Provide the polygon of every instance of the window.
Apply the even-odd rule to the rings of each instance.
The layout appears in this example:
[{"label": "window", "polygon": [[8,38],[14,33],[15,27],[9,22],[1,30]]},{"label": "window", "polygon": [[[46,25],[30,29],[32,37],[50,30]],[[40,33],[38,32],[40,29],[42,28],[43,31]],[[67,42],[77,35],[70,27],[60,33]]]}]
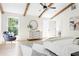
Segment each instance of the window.
[{"label": "window", "polygon": [[8,31],[14,35],[18,35],[18,19],[16,18],[8,18]]}]

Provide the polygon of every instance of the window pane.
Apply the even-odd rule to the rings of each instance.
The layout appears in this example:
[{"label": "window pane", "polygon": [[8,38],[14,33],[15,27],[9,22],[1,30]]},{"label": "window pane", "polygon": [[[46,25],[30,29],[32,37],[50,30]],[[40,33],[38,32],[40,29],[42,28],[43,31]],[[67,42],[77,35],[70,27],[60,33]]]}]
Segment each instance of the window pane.
[{"label": "window pane", "polygon": [[15,36],[16,35],[18,34],[18,19],[14,18],[8,18],[8,30],[9,32],[13,32]]}]

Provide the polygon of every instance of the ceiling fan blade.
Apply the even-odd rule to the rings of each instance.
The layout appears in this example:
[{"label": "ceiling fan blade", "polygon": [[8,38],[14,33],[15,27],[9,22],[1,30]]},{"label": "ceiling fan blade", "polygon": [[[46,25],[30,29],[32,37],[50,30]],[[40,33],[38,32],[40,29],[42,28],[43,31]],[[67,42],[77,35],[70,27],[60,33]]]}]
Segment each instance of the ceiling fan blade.
[{"label": "ceiling fan blade", "polygon": [[56,9],[56,7],[49,7],[52,9]]},{"label": "ceiling fan blade", "polygon": [[45,9],[44,10],[39,16],[39,19],[41,17],[43,13],[47,10],[47,8]]},{"label": "ceiling fan blade", "polygon": [[47,7],[45,4],[47,3],[42,4],[44,3],[40,3],[41,5],[42,7],[43,5],[43,9],[46,9]]},{"label": "ceiling fan blade", "polygon": [[44,6],[43,3],[40,3],[41,6]]}]

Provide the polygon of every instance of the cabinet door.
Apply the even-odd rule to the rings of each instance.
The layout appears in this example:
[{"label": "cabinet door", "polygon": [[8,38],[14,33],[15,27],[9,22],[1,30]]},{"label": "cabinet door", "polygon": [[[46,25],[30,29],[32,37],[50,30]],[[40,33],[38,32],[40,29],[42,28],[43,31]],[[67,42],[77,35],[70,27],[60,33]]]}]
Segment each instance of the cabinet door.
[{"label": "cabinet door", "polygon": [[33,30],[29,32],[29,38],[41,38],[42,36],[41,32],[40,31],[36,31],[35,29],[35,31]]}]

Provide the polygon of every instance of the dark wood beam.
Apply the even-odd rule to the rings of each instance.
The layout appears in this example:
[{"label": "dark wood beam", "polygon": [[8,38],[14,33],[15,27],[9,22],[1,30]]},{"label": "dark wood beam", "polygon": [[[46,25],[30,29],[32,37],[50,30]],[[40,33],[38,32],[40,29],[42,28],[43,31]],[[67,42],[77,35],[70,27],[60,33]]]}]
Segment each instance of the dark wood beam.
[{"label": "dark wood beam", "polygon": [[30,3],[27,3],[26,6],[23,16],[26,16],[28,9],[30,5]]},{"label": "dark wood beam", "polygon": [[75,3],[71,3],[58,12],[52,17],[50,18],[52,19],[60,14],[67,9]]},{"label": "dark wood beam", "polygon": [[[39,16],[39,18],[49,9],[47,8],[45,9],[44,10]],[[52,3],[51,3],[47,6],[50,7],[54,4]]]},{"label": "dark wood beam", "polygon": [[4,13],[3,8],[1,2],[0,4],[0,8],[2,15]]}]

